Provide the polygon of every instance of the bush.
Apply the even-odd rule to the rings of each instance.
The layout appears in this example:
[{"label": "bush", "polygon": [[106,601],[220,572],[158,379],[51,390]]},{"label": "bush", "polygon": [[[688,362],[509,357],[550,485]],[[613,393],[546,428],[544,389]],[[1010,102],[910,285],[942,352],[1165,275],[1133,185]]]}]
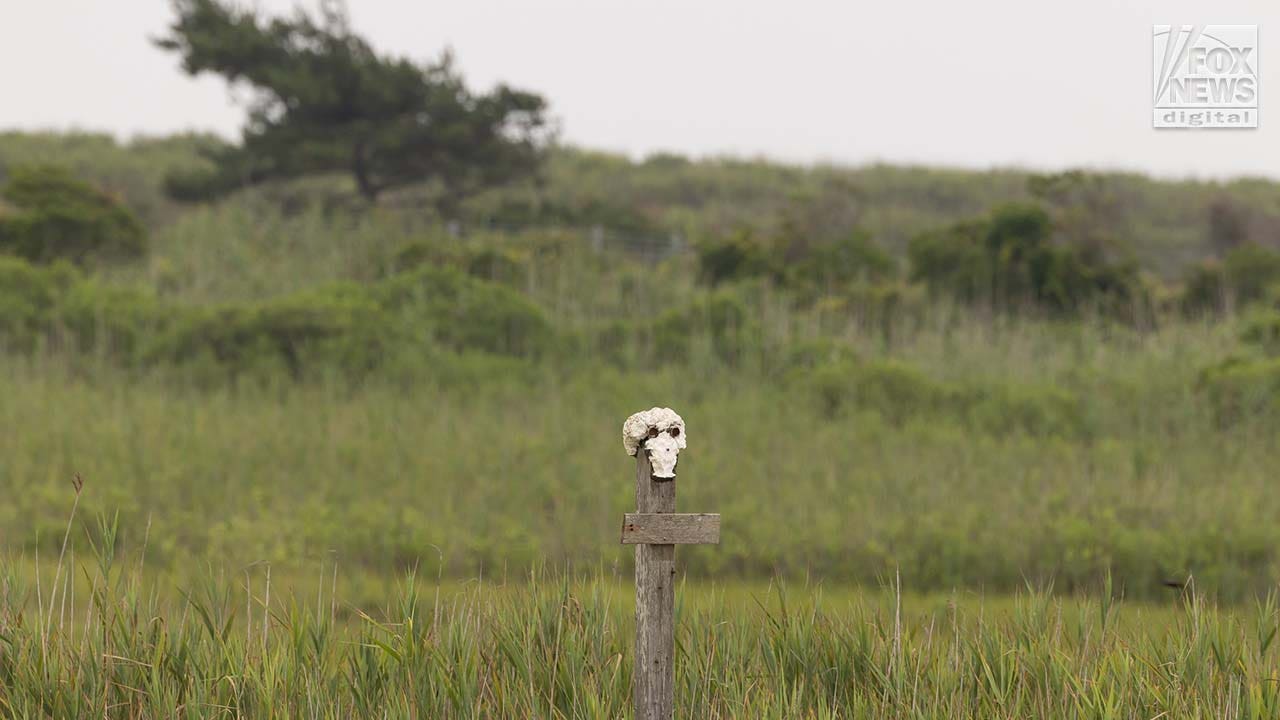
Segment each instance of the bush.
[{"label": "bush", "polygon": [[748,346],[751,331],[746,304],[735,295],[721,290],[695,302],[684,308],[668,310],[655,319],[652,326],[652,347],[657,362],[687,360],[692,356],[695,343],[701,339],[709,341],[712,353],[718,360],[732,366],[740,363]]},{"label": "bush", "polygon": [[145,251],[145,231],[139,219],[119,202],[88,184],[78,180],[65,170],[51,166],[14,168],[0,195],[13,209],[0,214],[0,251],[19,256],[32,262],[45,263],[61,260],[82,264],[92,259],[118,260],[140,257]]},{"label": "bush", "polygon": [[810,296],[857,284],[881,283],[896,278],[896,265],[893,258],[862,232],[853,232],[841,238],[821,243],[810,243],[806,239],[789,241],[775,240],[766,242],[744,232],[728,238],[703,244],[698,251],[699,274],[702,281],[713,286],[728,282],[765,277],[802,291]]},{"label": "bush", "polygon": [[405,245],[396,251],[387,270],[387,275],[409,272],[422,267],[455,267],[460,263],[461,254],[456,248],[448,247],[443,242],[424,240],[416,240]]},{"label": "bush", "polygon": [[223,198],[239,186],[233,174],[218,172],[208,168],[189,168],[171,172],[163,179],[163,191],[169,199],[183,203],[208,203]]},{"label": "bush", "polygon": [[1189,314],[1208,312],[1221,313],[1229,307],[1243,308],[1253,304],[1273,300],[1280,285],[1280,253],[1253,243],[1248,243],[1231,249],[1221,262],[1208,260],[1192,266],[1185,275],[1182,308]]},{"label": "bush", "polygon": [[0,257],[0,351],[31,352],[43,340],[65,344],[74,352],[100,352],[125,366],[158,365],[194,366],[200,372],[230,375],[279,371],[298,378],[333,369],[357,378],[386,363],[389,354],[400,352],[417,359],[437,348],[524,357],[541,355],[551,347],[555,336],[549,323],[538,308],[513,290],[450,270],[426,268],[372,285],[338,284],[270,300],[208,307],[164,306],[150,292],[128,287],[115,287],[82,277],[71,265],[36,266],[19,259]]},{"label": "bush", "polygon": [[777,275],[777,266],[765,247],[748,233],[741,233],[733,237],[703,245],[698,250],[699,275],[703,281],[713,286],[732,281],[756,277]]},{"label": "bush", "polygon": [[514,250],[508,249],[481,248],[468,251],[465,262],[465,271],[472,277],[513,286],[523,286],[529,279],[529,262]]},{"label": "bush", "polygon": [[[668,309],[652,318],[641,317],[606,322],[590,328],[581,340],[591,357],[601,358],[619,368],[646,367],[710,358],[715,362],[733,367],[740,366],[752,350],[764,350],[759,344],[758,327],[751,317],[740,287],[733,290],[721,290],[697,298],[683,306]],[[785,371],[787,360],[779,358]]]},{"label": "bush", "polygon": [[31,352],[42,339],[66,345],[72,352],[97,352],[127,367],[140,365],[206,363],[232,375],[256,368],[283,368],[296,378],[315,365],[332,365],[356,374],[376,364],[382,343],[388,336],[381,312],[362,287],[340,286],[263,302],[209,308],[165,307],[149,292],[135,288],[110,286],[84,277],[64,263],[42,268],[14,258],[0,258],[0,345],[6,351]]},{"label": "bush", "polygon": [[377,306],[363,289],[354,286],[337,285],[329,288],[260,303],[191,310],[162,337],[148,359],[153,362],[210,364],[233,375],[248,371],[283,369],[296,379],[316,368],[335,367],[356,378],[372,368],[380,361],[389,332]]},{"label": "bush", "polygon": [[847,287],[841,293],[819,297],[810,307],[823,333],[842,334],[854,325],[864,331],[876,331],[886,345],[890,345],[901,332],[920,325],[928,308],[922,288],[901,283],[887,283],[872,285],[858,283]]},{"label": "bush", "polygon": [[1273,356],[1280,355],[1280,311],[1274,310],[1268,310],[1252,316],[1247,320],[1241,333],[1241,338],[1244,342],[1258,347],[1268,354]]},{"label": "bush", "polygon": [[101,352],[127,364],[137,360],[159,330],[174,313],[164,311],[150,293],[134,288],[106,286],[84,277],[68,264],[61,263],[50,266],[36,266],[19,259],[0,257],[0,349],[11,352],[29,353],[42,341],[65,346],[73,352]]},{"label": "bush", "polygon": [[59,300],[68,287],[77,280],[77,273],[64,263],[48,267],[36,267],[20,259],[0,257],[0,350],[15,352],[29,352],[35,347],[39,339],[51,326]]},{"label": "bush", "polygon": [[446,346],[461,350],[477,350],[515,356],[537,356],[547,351],[554,341],[553,328],[541,310],[522,295],[508,288],[469,277],[455,270],[426,267],[388,279],[373,290],[378,304],[412,332],[421,329]]},{"label": "bush", "polygon": [[991,385],[963,390],[956,399],[957,408],[970,426],[990,433],[1005,434],[1018,432],[1034,436],[1052,436],[1077,437],[1086,431],[1082,408],[1075,396],[1058,388],[1018,385]]},{"label": "bush", "polygon": [[1052,223],[1043,208],[1027,204],[1009,204],[996,209],[986,220],[965,222],[913,238],[909,248],[912,280],[923,282],[933,294],[948,294],[963,302],[989,305],[1012,312],[1027,306],[1058,315],[1072,316],[1088,310],[1132,320],[1147,304],[1145,290],[1133,263],[1108,263],[1095,254],[1073,246],[1058,246],[1051,243]]},{"label": "bush", "polygon": [[869,235],[856,231],[840,240],[811,247],[807,256],[797,262],[792,271],[792,276],[797,284],[826,289],[845,286],[855,283],[880,283],[894,279],[896,275],[896,265],[892,257],[872,241]]},{"label": "bush", "polygon": [[891,423],[901,424],[912,417],[936,412],[945,408],[951,395],[949,389],[914,368],[895,360],[865,362],[841,361],[818,368],[806,377],[805,381],[822,414],[828,418],[834,419],[853,409],[872,410]]},{"label": "bush", "polygon": [[850,345],[825,337],[796,341],[786,346],[781,357],[781,369],[789,377],[794,378],[826,366],[856,362],[858,358],[856,353]]},{"label": "bush", "polygon": [[585,338],[587,356],[600,359],[618,368],[631,368],[637,359],[637,338],[643,336],[636,321],[626,320],[613,320],[591,329]]},{"label": "bush", "polygon": [[1223,312],[1228,304],[1226,274],[1221,263],[1213,259],[1206,259],[1189,267],[1184,275],[1183,289],[1179,304],[1183,312],[1188,315],[1195,315],[1206,312]]},{"label": "bush", "polygon": [[1240,333],[1240,340],[1262,351],[1263,357],[1234,356],[1202,370],[1197,388],[1207,397],[1217,422],[1224,427],[1255,416],[1269,416],[1280,409],[1280,310],[1268,310],[1250,315]]},{"label": "bush", "polygon": [[523,286],[529,278],[530,263],[525,254],[513,249],[498,247],[463,248],[430,241],[415,241],[401,248],[392,259],[391,273],[402,273],[424,267],[453,268],[479,279],[514,286]]},{"label": "bush", "polygon": [[1254,359],[1233,357],[1201,371],[1198,388],[1206,396],[1218,423],[1223,426],[1228,426],[1249,418],[1273,415],[1280,406],[1280,358]]},{"label": "bush", "polygon": [[992,289],[994,285],[994,266],[984,247],[983,239],[986,229],[985,223],[978,221],[968,221],[953,225],[945,229],[931,231],[912,238],[908,248],[911,280],[924,283],[932,294],[947,294],[962,302],[973,304],[992,301]]},{"label": "bush", "polygon": [[69,287],[62,301],[58,318],[59,329],[67,332],[79,352],[97,352],[125,365],[133,365],[142,360],[151,346],[171,321],[183,313],[162,307],[152,293],[137,288],[107,286],[93,280],[82,280]]},{"label": "bush", "polygon": [[890,423],[901,425],[914,418],[946,418],[983,432],[1002,434],[1017,433],[1039,436],[1060,435],[1074,438],[1086,431],[1082,409],[1075,396],[1056,388],[999,384],[976,384],[952,385],[932,379],[919,370],[898,360],[881,360],[861,362],[837,355],[833,362],[817,366],[808,372],[792,372],[792,380],[800,378],[823,416],[832,420],[855,410],[873,411]]}]

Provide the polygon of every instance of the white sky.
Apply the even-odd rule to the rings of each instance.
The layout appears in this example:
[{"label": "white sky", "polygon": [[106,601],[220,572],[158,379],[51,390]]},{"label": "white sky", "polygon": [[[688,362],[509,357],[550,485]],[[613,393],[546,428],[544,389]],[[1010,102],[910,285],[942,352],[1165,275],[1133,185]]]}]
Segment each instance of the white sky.
[{"label": "white sky", "polygon": [[[348,0],[354,27],[381,51],[427,60],[449,45],[471,84],[484,88],[499,80],[546,94],[569,143],[642,155],[656,150],[772,157],[789,161],[900,162],[970,166],[1089,167],[1131,169],[1171,176],[1280,175],[1280,3],[1276,0],[985,0],[920,2],[849,0],[843,2],[722,0],[591,0],[503,1]],[[147,39],[163,32],[171,13],[166,0],[0,0],[0,128],[105,130],[124,136],[200,128],[234,137],[243,112],[218,78],[191,79],[179,72],[177,58],[153,47]],[[1259,24],[1261,127],[1256,130],[1155,131],[1151,127],[1152,29],[1154,23]],[[257,0],[262,10],[287,11],[297,3],[288,0]]]}]

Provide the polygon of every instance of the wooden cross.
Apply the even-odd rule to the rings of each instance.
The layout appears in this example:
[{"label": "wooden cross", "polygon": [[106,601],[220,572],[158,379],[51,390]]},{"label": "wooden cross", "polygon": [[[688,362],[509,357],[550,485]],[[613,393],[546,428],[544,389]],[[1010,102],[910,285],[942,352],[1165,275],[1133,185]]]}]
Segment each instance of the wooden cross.
[{"label": "wooden cross", "polygon": [[642,447],[636,454],[636,513],[625,513],[620,542],[636,545],[636,651],[633,684],[635,720],[672,720],[674,689],[674,592],[675,572],[674,553],[676,544],[719,544],[720,514],[675,514],[675,478],[654,478],[648,451]]}]

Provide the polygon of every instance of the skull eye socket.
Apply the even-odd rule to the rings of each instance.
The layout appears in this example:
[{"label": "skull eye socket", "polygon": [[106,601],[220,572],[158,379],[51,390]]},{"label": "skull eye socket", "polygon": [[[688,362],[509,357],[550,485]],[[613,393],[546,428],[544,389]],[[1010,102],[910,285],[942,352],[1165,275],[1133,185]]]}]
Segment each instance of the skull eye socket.
[{"label": "skull eye socket", "polygon": [[651,426],[648,431],[647,437],[651,439],[656,438],[659,434],[659,430],[655,427]]},{"label": "skull eye socket", "polygon": [[668,432],[670,436],[674,438],[680,436],[680,427],[671,427]]}]

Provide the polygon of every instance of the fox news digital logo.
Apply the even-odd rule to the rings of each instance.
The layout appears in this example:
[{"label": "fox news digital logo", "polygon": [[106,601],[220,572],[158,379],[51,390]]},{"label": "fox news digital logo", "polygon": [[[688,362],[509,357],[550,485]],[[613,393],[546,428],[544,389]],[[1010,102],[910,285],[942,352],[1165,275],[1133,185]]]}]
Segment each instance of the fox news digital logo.
[{"label": "fox news digital logo", "polygon": [[1154,30],[1154,97],[1153,124],[1155,128],[1258,128],[1259,69],[1257,25],[1155,25]]}]

